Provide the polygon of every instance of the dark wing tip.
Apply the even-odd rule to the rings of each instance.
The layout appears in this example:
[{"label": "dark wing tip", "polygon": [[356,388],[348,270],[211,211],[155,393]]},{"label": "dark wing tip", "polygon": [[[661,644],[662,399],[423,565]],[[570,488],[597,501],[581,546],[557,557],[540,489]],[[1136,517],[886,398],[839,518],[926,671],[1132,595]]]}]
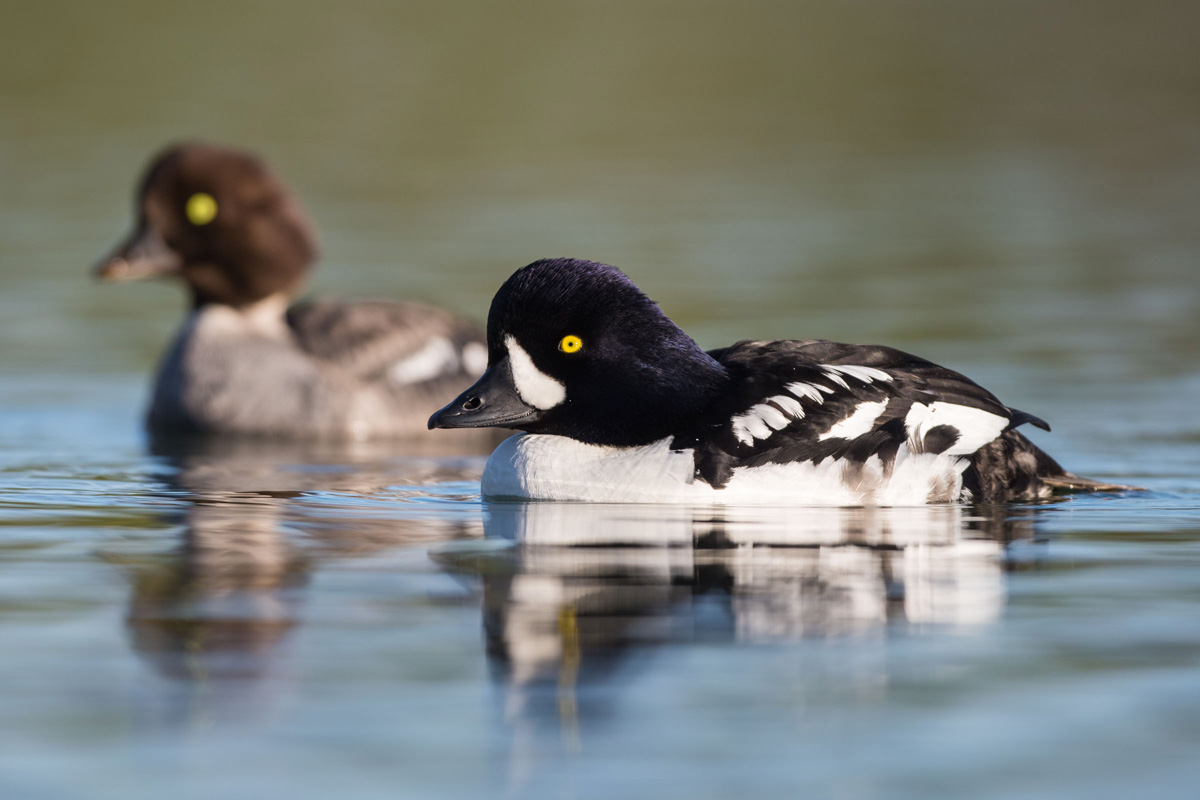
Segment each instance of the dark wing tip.
[{"label": "dark wing tip", "polygon": [[1014,409],[1009,409],[1011,414],[1010,429],[1016,428],[1024,424],[1028,423],[1048,432],[1051,431],[1050,425],[1041,418],[1026,412]]}]

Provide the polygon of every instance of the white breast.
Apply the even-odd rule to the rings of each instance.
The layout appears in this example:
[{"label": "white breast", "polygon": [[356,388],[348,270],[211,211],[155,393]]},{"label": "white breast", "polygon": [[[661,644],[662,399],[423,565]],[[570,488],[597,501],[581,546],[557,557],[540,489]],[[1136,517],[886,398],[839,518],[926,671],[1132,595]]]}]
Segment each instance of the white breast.
[{"label": "white breast", "polygon": [[623,448],[588,445],[566,437],[528,434],[521,434],[507,439],[498,446],[487,463],[482,480],[482,490],[485,497],[510,497],[530,499],[588,501],[595,502],[672,502],[683,499],[689,491],[694,467],[691,451],[670,451],[668,438],[643,447]]},{"label": "white breast", "polygon": [[622,448],[589,445],[561,436],[521,434],[503,441],[489,459],[481,482],[484,497],[627,503],[661,503],[692,502],[840,506],[877,505],[924,505],[931,498],[957,499],[961,490],[961,476],[969,461],[950,454],[913,454],[902,444],[890,470],[875,456],[862,465],[830,458],[818,463],[798,462],[736,469],[726,486],[720,490],[694,478],[693,450],[671,451],[669,438],[642,447]]}]

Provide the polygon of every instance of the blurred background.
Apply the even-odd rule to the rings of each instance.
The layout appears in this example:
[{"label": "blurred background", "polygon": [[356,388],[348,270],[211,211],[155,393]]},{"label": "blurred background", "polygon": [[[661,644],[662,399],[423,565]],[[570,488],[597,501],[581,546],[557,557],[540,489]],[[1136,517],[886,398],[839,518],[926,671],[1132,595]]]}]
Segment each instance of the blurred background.
[{"label": "blurred background", "polygon": [[[261,796],[479,796],[489,790],[591,798],[617,793],[617,776],[657,787],[656,796],[886,797],[1187,796],[1199,765],[1200,427],[1200,5],[1182,0],[1060,2],[659,0],[422,3],[395,1],[0,2],[0,641],[0,794],[12,798]],[[1151,487],[1137,496],[1093,497],[968,519],[964,510],[916,521],[834,514],[748,521],[529,508],[498,515],[477,497],[482,457],[432,459],[406,452],[214,451],[177,458],[147,453],[140,424],[150,372],[186,312],[183,290],[169,283],[97,286],[88,270],[132,226],[134,188],[149,158],[169,142],[201,138],[253,149],[268,159],[314,215],[324,251],[311,294],[425,300],[482,320],[493,292],[513,270],[541,256],[577,256],[619,265],[705,347],[745,338],[820,338],[892,344],[958,369],[1055,427],[1036,439],[1077,473]],[[548,550],[522,546],[532,532],[571,535]]]},{"label": "blurred background", "polygon": [[510,272],[537,257],[571,255],[620,265],[706,346],[744,337],[810,337],[889,342],[961,364],[1003,358],[1149,374],[1197,367],[1200,308],[1200,55],[1193,36],[1200,13],[1187,2],[562,2],[495,4],[212,2],[188,4],[51,2],[8,6],[0,36],[0,329],[4,371],[136,372],[149,368],[181,314],[183,294],[169,284],[96,288],[85,271],[131,225],[134,185],[150,156],[169,142],[200,137],[251,148],[268,158],[312,210],[322,233],[323,263],[312,284],[317,294],[419,297],[483,318],[492,293]]}]

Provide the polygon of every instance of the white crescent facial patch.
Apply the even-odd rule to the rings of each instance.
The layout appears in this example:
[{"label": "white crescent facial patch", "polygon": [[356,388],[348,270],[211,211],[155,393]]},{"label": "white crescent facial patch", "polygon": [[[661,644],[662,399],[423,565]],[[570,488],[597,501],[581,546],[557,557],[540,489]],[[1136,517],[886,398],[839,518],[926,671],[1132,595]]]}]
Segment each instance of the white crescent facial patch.
[{"label": "white crescent facial patch", "polygon": [[539,370],[529,355],[518,343],[513,336],[509,335],[503,340],[507,350],[515,388],[521,399],[530,406],[544,411],[559,405],[565,399],[566,391],[562,383]]}]

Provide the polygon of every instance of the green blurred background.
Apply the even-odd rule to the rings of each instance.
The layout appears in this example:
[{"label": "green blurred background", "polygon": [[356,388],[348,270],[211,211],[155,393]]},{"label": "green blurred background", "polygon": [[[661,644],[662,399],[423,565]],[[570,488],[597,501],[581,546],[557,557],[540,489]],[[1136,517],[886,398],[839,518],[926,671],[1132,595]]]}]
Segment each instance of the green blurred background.
[{"label": "green blurred background", "polygon": [[1190,2],[645,2],[341,2],[79,2],[3,3],[0,61],[0,372],[140,373],[149,368],[183,313],[183,295],[174,285],[94,286],[86,270],[130,226],[133,187],[149,156],[170,141],[202,137],[251,148],[266,156],[309,206],[322,230],[323,266],[314,279],[314,293],[423,299],[482,318],[493,291],[512,270],[540,256],[572,255],[619,264],[706,346],[746,337],[817,337],[894,343],[961,366],[1002,361],[1139,376],[1198,366],[1200,223],[1200,6]]}]

